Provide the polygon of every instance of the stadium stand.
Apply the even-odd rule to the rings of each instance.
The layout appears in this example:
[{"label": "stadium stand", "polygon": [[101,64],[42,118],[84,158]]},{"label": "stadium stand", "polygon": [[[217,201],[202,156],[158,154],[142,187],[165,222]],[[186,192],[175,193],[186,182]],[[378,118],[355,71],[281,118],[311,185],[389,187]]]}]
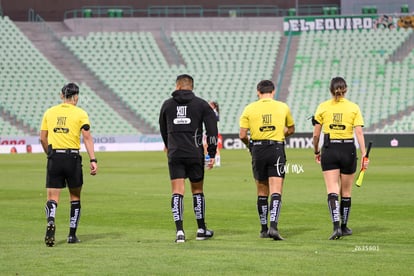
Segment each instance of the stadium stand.
[{"label": "stadium stand", "polygon": [[196,88],[204,98],[218,101],[221,105],[220,126],[222,133],[238,133],[238,119],[245,105],[256,98],[255,91],[257,82],[263,79],[271,79],[278,51],[281,36],[279,32],[192,32],[174,32],[171,37],[184,60],[189,71],[193,71],[195,76],[199,83]]},{"label": "stadium stand", "polygon": [[93,133],[101,135],[135,135],[141,133],[137,130],[127,121],[122,118],[119,114],[109,107],[107,103],[97,96],[95,92],[90,89],[89,87],[84,84],[80,84],[80,88],[81,94],[78,106],[86,110],[90,118]]},{"label": "stadium stand", "polygon": [[[31,131],[25,134],[37,134],[40,129],[40,124],[43,113],[47,108],[60,102],[59,91],[63,84],[69,82],[65,78],[33,45],[21,32],[8,17],[0,18],[0,59],[2,62],[0,73],[0,104],[3,111],[7,113],[17,121],[28,127]],[[89,112],[90,118],[93,123],[93,131],[97,134],[135,134],[139,132],[124,120],[91,90],[82,84],[80,84],[82,96],[80,99],[79,106],[84,107]],[[2,123],[3,128],[2,135],[20,135],[21,131],[16,128],[10,128],[8,132],[4,129],[9,125]]]},{"label": "stadium stand", "polygon": [[171,36],[173,42],[184,60],[185,65],[169,65],[166,61],[153,36],[150,32],[93,32],[84,37],[63,37],[62,42],[109,87],[122,98],[125,104],[146,120],[153,128],[158,128],[158,114],[162,101],[166,99],[173,90],[175,77],[179,74],[186,73],[192,74],[195,79],[195,92],[208,100],[215,100],[219,102],[222,110],[220,126],[223,133],[231,133],[238,132],[237,117],[245,105],[254,98],[255,85],[261,78],[271,78],[280,40],[280,32],[173,32]]},{"label": "stadium stand", "polygon": [[106,85],[120,97],[126,105],[130,107],[135,113],[139,114],[156,129],[158,126],[158,113],[162,100],[169,94],[165,92],[166,88],[171,87],[174,82],[174,76],[179,72],[172,69],[170,69],[151,34],[146,32],[135,33],[129,32],[96,32],[84,37],[79,36],[75,37],[66,37],[62,38],[63,43]]},{"label": "stadium stand", "polygon": [[[61,41],[100,81],[122,100],[122,104],[132,110],[139,118],[143,118],[154,130],[158,129],[158,114],[161,103],[173,92],[175,76],[187,72],[195,77],[195,93],[206,99],[218,101],[220,105],[220,132],[225,133],[238,133],[238,116],[246,104],[256,99],[255,84],[263,78],[274,79],[275,65],[282,39],[282,31],[267,31],[247,30],[182,31],[178,28],[166,32],[165,37],[178,53],[182,65],[167,59],[152,31],[116,31],[114,27],[107,32],[104,25],[98,24],[100,31],[67,31]],[[286,66],[294,66],[286,101],[292,110],[296,123],[297,132],[309,132],[313,130],[308,117],[312,115],[318,103],[329,98],[329,80],[338,75],[345,77],[349,86],[348,98],[359,103],[363,111],[367,130],[376,132],[413,131],[408,122],[412,117],[408,115],[414,106],[414,53],[411,45],[406,42],[413,37],[413,30],[393,29],[349,31],[304,32],[296,38],[298,51],[289,53],[295,56],[295,62]],[[59,103],[58,90],[67,80],[33,45],[8,17],[0,18],[0,109],[13,119],[5,122],[5,117],[1,120],[0,134],[4,136],[8,127],[8,135],[37,134],[43,112],[49,106]],[[80,83],[82,94],[79,105],[89,111],[95,134],[129,135],[140,133],[84,83]],[[402,47],[411,48],[410,54],[395,58]],[[28,130],[12,126],[14,121],[21,122]]]},{"label": "stadium stand", "polygon": [[414,131],[414,112],[413,112],[408,115],[403,116],[402,118],[384,126],[383,128],[376,129],[375,132],[378,133],[413,133]]},{"label": "stadium stand", "polygon": [[364,113],[366,127],[373,125],[413,105],[414,92],[413,87],[414,81],[413,77],[412,54],[400,62],[390,62],[390,58],[411,34],[413,30],[406,30],[372,29],[374,30],[348,31],[306,32],[301,35],[287,102],[291,106],[296,118],[299,132],[308,132],[312,130],[311,124],[306,120],[314,111],[318,103],[329,98],[329,83],[331,78],[338,75],[342,76],[348,81],[349,91],[347,97],[351,100],[358,102]]},{"label": "stadium stand", "polygon": [[25,135],[25,132],[17,128],[9,122],[7,120],[3,120],[0,116],[0,132],[1,136],[9,136],[22,135],[20,136]]}]

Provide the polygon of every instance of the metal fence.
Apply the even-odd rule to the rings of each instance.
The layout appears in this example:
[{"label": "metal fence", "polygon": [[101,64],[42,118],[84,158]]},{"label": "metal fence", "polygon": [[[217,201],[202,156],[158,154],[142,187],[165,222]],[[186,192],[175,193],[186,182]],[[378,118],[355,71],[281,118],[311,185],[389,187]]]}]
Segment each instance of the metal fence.
[{"label": "metal fence", "polygon": [[150,6],[145,9],[135,9],[131,6],[85,6],[79,9],[69,10],[64,13],[64,19],[73,18],[109,17],[111,18],[130,17],[278,17],[304,15],[319,15],[340,14],[340,7],[329,5],[299,5],[298,8],[282,9],[275,5],[221,5],[214,9],[207,9],[199,5],[186,5],[164,6],[156,5],[158,6]]}]

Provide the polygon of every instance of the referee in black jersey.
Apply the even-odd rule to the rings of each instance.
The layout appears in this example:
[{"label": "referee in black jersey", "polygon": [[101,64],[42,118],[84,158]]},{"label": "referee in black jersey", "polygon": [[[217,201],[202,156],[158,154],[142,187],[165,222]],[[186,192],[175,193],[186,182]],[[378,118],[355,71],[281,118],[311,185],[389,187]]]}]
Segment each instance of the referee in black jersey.
[{"label": "referee in black jersey", "polygon": [[193,206],[198,228],[196,235],[196,240],[204,240],[212,237],[214,233],[206,228],[205,219],[205,199],[203,191],[204,169],[203,124],[205,125],[206,131],[207,152],[210,158],[206,165],[208,169],[213,168],[216,154],[218,130],[217,125],[217,117],[208,102],[196,96],[192,91],[194,82],[193,78],[189,75],[184,74],[177,77],[176,82],[176,90],[172,93],[172,97],[164,102],[160,110],[159,121],[160,130],[168,156],[168,163],[172,189],[172,196],[171,203],[172,213],[176,228],[176,242],[179,243],[185,242],[185,235],[183,225],[183,200],[186,177],[190,180],[193,197]]}]

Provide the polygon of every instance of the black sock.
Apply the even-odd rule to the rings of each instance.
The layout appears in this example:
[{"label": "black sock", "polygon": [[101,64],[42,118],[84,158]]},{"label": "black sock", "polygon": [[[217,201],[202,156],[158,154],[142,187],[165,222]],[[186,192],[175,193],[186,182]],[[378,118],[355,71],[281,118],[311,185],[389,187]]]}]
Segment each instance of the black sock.
[{"label": "black sock", "polygon": [[205,220],[205,198],[203,193],[198,193],[200,194],[193,194],[193,205],[194,213],[196,218],[197,224],[199,229],[206,229]]},{"label": "black sock", "polygon": [[180,231],[179,230],[183,231],[183,195],[178,194],[174,194],[172,195],[171,204],[173,219],[175,223],[176,227],[176,231]]},{"label": "black sock", "polygon": [[75,201],[71,201],[70,216],[70,230],[69,234],[71,235],[75,235],[78,226],[81,213],[81,205],[79,200]]},{"label": "black sock", "polygon": [[341,226],[346,228],[348,220],[350,212],[351,206],[351,197],[343,197],[341,198],[340,211],[341,219],[342,223]]},{"label": "black sock", "polygon": [[277,229],[278,221],[279,216],[282,202],[281,199],[281,195],[277,193],[275,193],[271,195],[270,206],[270,227]]},{"label": "black sock", "polygon": [[328,205],[331,217],[334,227],[334,229],[338,229],[339,228],[340,220],[340,214],[339,207],[338,194],[334,193],[330,193],[329,195],[328,193]]},{"label": "black sock", "polygon": [[268,229],[268,197],[266,196],[258,196],[257,201],[257,208],[259,216],[261,227],[261,232],[266,232]]},{"label": "black sock", "polygon": [[56,211],[57,207],[57,202],[53,200],[48,200],[46,203],[45,207],[45,211],[48,224],[54,224],[55,220]]}]

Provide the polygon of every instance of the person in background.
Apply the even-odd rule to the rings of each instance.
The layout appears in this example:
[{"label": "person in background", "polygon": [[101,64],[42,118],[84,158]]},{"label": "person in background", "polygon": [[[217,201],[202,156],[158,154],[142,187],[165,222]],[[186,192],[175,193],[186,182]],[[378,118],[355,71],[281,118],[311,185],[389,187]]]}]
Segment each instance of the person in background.
[{"label": "person in background", "polygon": [[[222,136],[219,132],[218,135],[218,139],[217,150],[215,158],[215,162],[214,166],[219,167],[221,166],[221,158],[220,151],[222,147]],[[220,118],[220,112],[219,105],[217,101],[210,101],[209,103],[215,114],[216,114],[217,122],[219,122]],[[208,145],[206,144],[205,144],[205,147]],[[205,152],[206,152],[206,148],[205,148]]]},{"label": "person in background", "polygon": [[11,146],[10,153],[13,154],[17,154],[17,148],[13,146],[12,148]]},{"label": "person in background", "polygon": [[28,153],[32,153],[32,147],[29,143],[27,146],[26,144],[26,152]]}]

